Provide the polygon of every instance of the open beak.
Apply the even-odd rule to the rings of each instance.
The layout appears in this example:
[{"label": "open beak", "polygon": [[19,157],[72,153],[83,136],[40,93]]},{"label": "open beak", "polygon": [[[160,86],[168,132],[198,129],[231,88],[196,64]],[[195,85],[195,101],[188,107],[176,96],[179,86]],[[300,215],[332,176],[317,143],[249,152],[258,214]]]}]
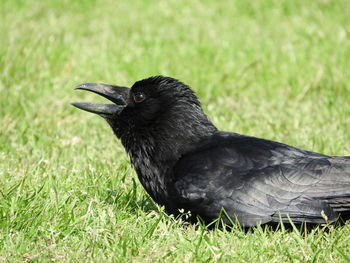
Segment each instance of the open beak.
[{"label": "open beak", "polygon": [[104,116],[119,114],[123,109],[126,106],[129,95],[129,88],[125,87],[115,86],[97,83],[85,83],[77,86],[75,89],[82,90],[86,90],[100,95],[114,103],[112,104],[95,103],[83,102],[76,102],[70,103],[74,106],[80,109],[97,114]]}]

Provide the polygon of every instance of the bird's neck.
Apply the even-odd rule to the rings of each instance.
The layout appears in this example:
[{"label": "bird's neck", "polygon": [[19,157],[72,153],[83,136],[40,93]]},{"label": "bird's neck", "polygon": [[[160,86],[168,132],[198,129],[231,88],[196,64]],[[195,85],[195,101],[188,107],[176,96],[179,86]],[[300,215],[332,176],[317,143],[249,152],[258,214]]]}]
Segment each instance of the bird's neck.
[{"label": "bird's neck", "polygon": [[138,142],[134,144],[126,144],[122,141],[125,148],[130,157],[132,163],[137,173],[139,179],[141,183],[149,195],[159,204],[164,205],[163,201],[167,199],[167,192],[166,187],[168,183],[167,179],[168,179],[165,175],[172,166],[170,158],[167,162],[163,155],[162,156],[163,151],[156,146],[154,138],[138,134],[136,134],[132,137]]},{"label": "bird's neck", "polygon": [[196,121],[189,119],[177,119],[176,123],[162,121],[162,125],[155,124],[142,129],[131,129],[120,137],[121,141],[130,157],[140,181],[150,196],[159,204],[164,205],[164,200],[167,200],[167,187],[172,179],[172,170],[177,161],[185,154],[201,144],[202,141],[211,136],[218,130],[216,128],[203,113],[202,119],[194,115],[193,118],[196,117]]}]

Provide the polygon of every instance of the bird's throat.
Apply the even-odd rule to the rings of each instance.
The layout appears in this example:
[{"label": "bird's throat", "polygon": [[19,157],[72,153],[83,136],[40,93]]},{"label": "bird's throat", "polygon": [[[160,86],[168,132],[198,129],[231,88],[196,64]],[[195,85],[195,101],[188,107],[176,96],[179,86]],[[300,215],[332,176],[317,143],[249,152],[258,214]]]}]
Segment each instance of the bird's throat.
[{"label": "bird's throat", "polygon": [[168,205],[164,202],[169,199],[168,194],[169,192],[167,188],[171,184],[173,177],[173,168],[180,158],[194,147],[198,146],[202,138],[199,135],[194,138],[180,132],[173,134],[166,132],[156,131],[158,132],[146,131],[138,132],[134,129],[133,131],[123,134],[120,138],[123,145],[126,150],[137,173],[139,179],[144,188],[154,201],[161,205]]}]

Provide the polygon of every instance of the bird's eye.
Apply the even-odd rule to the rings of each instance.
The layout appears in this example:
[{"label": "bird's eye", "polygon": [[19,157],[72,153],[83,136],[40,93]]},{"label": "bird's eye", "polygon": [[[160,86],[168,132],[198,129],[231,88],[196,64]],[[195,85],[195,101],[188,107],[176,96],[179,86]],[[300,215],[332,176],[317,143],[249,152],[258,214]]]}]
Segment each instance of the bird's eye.
[{"label": "bird's eye", "polygon": [[135,93],[133,97],[134,97],[134,101],[137,103],[139,103],[145,100],[146,97],[144,93],[140,92],[136,92],[138,93]]}]

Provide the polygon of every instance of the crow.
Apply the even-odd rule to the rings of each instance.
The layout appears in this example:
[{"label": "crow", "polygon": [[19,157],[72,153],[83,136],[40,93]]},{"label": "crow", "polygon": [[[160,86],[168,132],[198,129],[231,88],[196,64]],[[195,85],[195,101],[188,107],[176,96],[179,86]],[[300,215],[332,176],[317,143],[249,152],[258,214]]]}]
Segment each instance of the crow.
[{"label": "crow", "polygon": [[162,76],[155,76],[135,82],[131,88],[104,84],[88,83],[78,85],[76,89],[89,91],[107,98],[112,104],[77,102],[71,103],[77,108],[100,115],[107,121],[117,138],[119,138],[130,158],[141,184],[152,199],[164,208],[167,213],[179,216],[184,211],[188,211],[191,216],[189,220],[200,218],[207,224],[221,217],[226,224],[240,224],[245,227],[283,222],[320,224],[334,222],[343,216],[348,216],[350,211],[350,157],[335,157],[304,150],[273,141],[218,130],[205,114],[197,97],[190,87],[174,78]]}]

